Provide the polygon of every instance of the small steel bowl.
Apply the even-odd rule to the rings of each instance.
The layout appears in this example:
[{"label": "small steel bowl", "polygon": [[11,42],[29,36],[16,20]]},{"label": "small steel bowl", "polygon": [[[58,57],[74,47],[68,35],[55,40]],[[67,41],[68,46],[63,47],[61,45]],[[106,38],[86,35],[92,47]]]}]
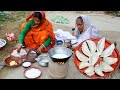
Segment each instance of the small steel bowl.
[{"label": "small steel bowl", "polygon": [[7,43],[6,40],[2,39],[0,39],[0,41],[4,44],[0,44],[0,48],[4,47],[6,44]]},{"label": "small steel bowl", "polygon": [[44,62],[44,60],[47,60],[45,59],[50,60],[50,58],[48,54],[42,54],[40,55],[36,58],[35,59],[38,63],[39,65],[44,67],[48,67],[49,60],[48,62]]},{"label": "small steel bowl", "polygon": [[39,62],[39,65],[42,66],[48,67],[48,63],[50,62]]}]

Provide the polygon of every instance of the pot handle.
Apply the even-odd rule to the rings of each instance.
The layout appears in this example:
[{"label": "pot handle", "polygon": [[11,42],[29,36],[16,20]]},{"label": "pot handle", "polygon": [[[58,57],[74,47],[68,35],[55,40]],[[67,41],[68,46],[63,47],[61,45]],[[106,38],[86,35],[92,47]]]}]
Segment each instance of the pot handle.
[{"label": "pot handle", "polygon": [[117,42],[114,42],[115,48],[117,46]]}]

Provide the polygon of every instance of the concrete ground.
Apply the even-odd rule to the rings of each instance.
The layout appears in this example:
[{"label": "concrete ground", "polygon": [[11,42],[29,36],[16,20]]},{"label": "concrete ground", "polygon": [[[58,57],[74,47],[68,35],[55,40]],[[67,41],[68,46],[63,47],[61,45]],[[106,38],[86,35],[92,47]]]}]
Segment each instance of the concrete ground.
[{"label": "concrete ground", "polygon": [[[90,17],[91,21],[98,29],[102,35],[103,36],[104,36],[109,40],[112,42],[117,42],[117,48],[120,52],[120,18],[118,17],[111,16],[105,15],[102,13],[87,13]],[[61,15],[68,18],[69,19],[71,23],[67,25],[57,24],[53,24],[54,26],[54,30],[56,30],[60,28],[66,31],[70,31],[71,33],[71,31],[74,26],[75,18],[80,15],[80,13],[76,13],[67,11],[62,12],[60,11],[49,11],[51,12],[47,12],[47,18],[50,20],[51,17],[57,15]],[[1,67],[0,75],[0,79],[26,79],[23,74],[25,69],[21,65],[20,67],[14,68],[5,67],[3,68]],[[69,59],[69,64],[68,73],[66,77],[64,78],[67,79],[89,79],[89,78],[83,75],[79,72],[74,64],[73,59],[74,61],[73,56]],[[42,74],[40,78],[38,79],[51,79],[51,78],[48,73],[47,69],[49,68],[47,67],[42,67],[37,64],[39,63],[34,63],[33,66],[37,66],[38,67],[42,70]],[[106,78],[107,79],[120,79],[120,71],[118,68],[112,75]],[[81,14],[87,14],[85,13],[84,13]]]}]

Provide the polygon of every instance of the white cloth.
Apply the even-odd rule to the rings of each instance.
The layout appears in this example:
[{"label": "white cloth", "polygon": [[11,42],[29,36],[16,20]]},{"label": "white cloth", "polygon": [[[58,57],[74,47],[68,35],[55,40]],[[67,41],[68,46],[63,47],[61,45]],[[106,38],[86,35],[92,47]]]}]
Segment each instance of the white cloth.
[{"label": "white cloth", "polygon": [[74,36],[73,37],[71,33],[67,31],[63,31],[62,29],[56,29],[58,30],[54,31],[56,39],[59,40],[72,40],[77,38]]},{"label": "white cloth", "polygon": [[[90,39],[88,38],[92,38],[101,37],[95,26],[93,26],[90,22],[89,17],[85,15],[81,15],[81,16],[83,20],[84,25],[84,29],[82,33],[80,35],[80,33],[78,29],[76,24],[75,27],[74,33],[77,39],[77,43],[78,42],[76,46],[77,46],[82,42],[85,40]],[[72,42],[72,41],[71,40],[71,42]]]}]

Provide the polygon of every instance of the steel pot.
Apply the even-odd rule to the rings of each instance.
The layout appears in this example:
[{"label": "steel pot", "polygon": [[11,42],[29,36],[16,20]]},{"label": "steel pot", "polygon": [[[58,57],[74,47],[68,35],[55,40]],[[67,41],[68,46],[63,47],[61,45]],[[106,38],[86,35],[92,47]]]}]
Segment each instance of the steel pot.
[{"label": "steel pot", "polygon": [[[48,52],[49,56],[52,60],[52,61],[57,62],[65,62],[71,57],[73,53],[72,50],[71,50],[68,48],[62,46],[58,46],[56,47],[55,47],[49,50]],[[57,54],[64,54],[68,56],[65,58],[58,58],[60,57],[56,58],[52,57],[54,55]]]}]

